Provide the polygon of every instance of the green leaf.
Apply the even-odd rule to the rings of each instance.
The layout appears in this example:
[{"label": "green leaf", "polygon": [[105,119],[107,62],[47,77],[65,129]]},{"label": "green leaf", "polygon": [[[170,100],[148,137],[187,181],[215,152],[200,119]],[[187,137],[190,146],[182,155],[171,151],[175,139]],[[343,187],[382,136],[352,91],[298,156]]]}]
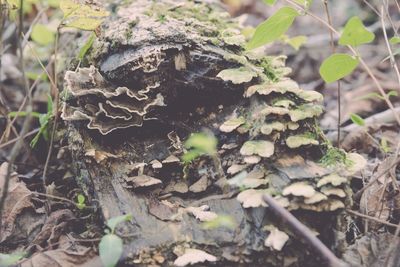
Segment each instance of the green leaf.
[{"label": "green leaf", "polygon": [[299,14],[295,9],[288,7],[283,7],[265,21],[258,26],[252,38],[247,45],[246,48],[250,50],[259,47],[276,40],[283,34],[287,31],[294,21],[294,20]]},{"label": "green leaf", "polygon": [[391,148],[389,147],[387,138],[383,137],[382,138],[380,142],[380,147],[384,153],[388,153],[391,152]]},{"label": "green leaf", "polygon": [[49,95],[47,95],[47,114],[50,116],[52,116],[53,108],[53,101],[51,96]]},{"label": "green leaf", "polygon": [[89,37],[85,44],[82,47],[79,52],[78,57],[79,60],[83,60],[84,57],[89,49],[91,48],[96,37],[96,36],[93,32]]},{"label": "green leaf", "polygon": [[204,154],[200,151],[195,149],[190,149],[192,150],[187,151],[181,158],[184,163],[189,163],[193,161],[195,159]]},{"label": "green leaf", "polygon": [[104,265],[104,267],[112,267],[116,266],[117,263],[123,252],[123,242],[121,238],[113,234],[108,234],[103,236],[99,244],[99,252],[101,260]]},{"label": "green leaf", "polygon": [[25,73],[27,78],[34,81],[38,79],[39,80],[44,81],[48,81],[48,77],[47,77],[46,73],[43,72],[40,74],[34,72],[26,71]]},{"label": "green leaf", "polygon": [[127,214],[122,216],[114,217],[112,218],[107,221],[107,225],[111,230],[112,234],[115,230],[115,227],[120,223],[126,221],[128,221],[132,220],[132,216],[131,214]]},{"label": "green leaf", "polygon": [[33,41],[40,45],[45,46],[54,43],[55,39],[55,35],[54,31],[50,30],[46,25],[42,24],[35,24],[32,29],[31,37]]},{"label": "green leaf", "polygon": [[85,197],[81,194],[80,193],[77,197],[78,204],[79,203],[84,203],[85,201]]},{"label": "green leaf", "polygon": [[290,38],[286,40],[285,39],[285,43],[289,44],[291,46],[296,50],[299,50],[300,47],[307,42],[307,37],[305,36],[296,36],[291,38]]},{"label": "green leaf", "polygon": [[185,143],[185,147],[188,149],[192,148],[200,151],[206,154],[215,154],[216,152],[217,140],[214,136],[204,133],[196,133],[191,135]]},{"label": "green leaf", "polygon": [[374,33],[370,32],[364,25],[359,17],[355,16],[351,18],[350,18],[346,24],[343,32],[339,40],[339,44],[342,45],[346,45],[357,46],[362,44],[369,43],[373,41],[375,37]]},{"label": "green leaf", "polygon": [[320,66],[319,73],[326,83],[330,83],[338,80],[352,73],[359,63],[359,60],[347,54],[341,54],[337,53],[332,55],[326,59],[324,61]]},{"label": "green leaf", "polygon": [[12,254],[6,254],[0,253],[0,266],[3,267],[13,266],[25,255],[16,253]]},{"label": "green leaf", "polygon": [[394,36],[396,37],[393,37],[388,41],[392,44],[396,44],[400,43],[400,37]]},{"label": "green leaf", "polygon": [[78,194],[77,198],[77,202],[76,205],[78,209],[82,209],[86,207],[85,202],[85,196],[81,194]]},{"label": "green leaf", "polygon": [[263,2],[271,6],[275,4],[276,2],[276,0],[263,0]]},{"label": "green leaf", "polygon": [[365,124],[364,118],[363,120],[359,115],[352,113],[351,115],[350,113],[350,118],[354,124],[356,124],[360,126],[364,126]]},{"label": "green leaf", "polygon": [[63,12],[64,16],[62,25],[66,27],[71,27],[83,30],[87,30],[90,31],[94,30],[102,23],[103,19],[109,15],[107,11],[100,9],[95,9],[88,5],[79,4],[74,2],[70,0],[63,0],[60,4],[60,8]]}]

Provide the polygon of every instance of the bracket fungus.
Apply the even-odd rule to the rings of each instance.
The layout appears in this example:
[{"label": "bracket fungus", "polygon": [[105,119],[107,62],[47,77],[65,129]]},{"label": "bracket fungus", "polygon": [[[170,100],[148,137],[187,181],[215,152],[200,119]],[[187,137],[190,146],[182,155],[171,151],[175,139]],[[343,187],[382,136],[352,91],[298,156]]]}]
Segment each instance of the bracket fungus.
[{"label": "bracket fungus", "polygon": [[100,73],[98,69],[92,65],[88,68],[80,68],[76,71],[67,71],[65,77],[65,100],[63,105],[61,117],[66,121],[79,121],[83,120],[88,121],[87,126],[90,129],[97,129],[101,134],[105,135],[117,129],[119,129],[142,125],[144,120],[148,120],[152,119],[152,112],[156,106],[164,106],[163,96],[159,93],[154,93],[154,91],[160,84],[149,85],[140,90],[133,90],[123,86],[115,86],[108,82]]},{"label": "bracket fungus", "polygon": [[[268,192],[284,207],[290,210],[305,210],[312,213],[308,219],[302,218],[322,235],[330,232],[335,225],[337,214],[331,212],[343,209],[348,198],[349,175],[361,167],[362,159],[352,154],[357,163],[346,172],[342,172],[343,164],[329,168],[319,163],[328,147],[316,119],[323,113],[322,96],[319,92],[304,90],[287,76],[291,71],[285,64],[285,56],[269,56],[246,50],[240,26],[224,12],[214,0],[200,1],[178,0],[127,0],[113,7],[112,16],[103,23],[80,68],[66,72],[61,116],[68,127],[68,142],[79,184],[91,199],[97,198],[105,219],[123,214],[136,214],[135,223],[127,224],[128,234],[139,233],[128,245],[129,252],[164,249],[166,259],[173,245],[182,244],[189,248],[194,242],[199,249],[205,247],[219,257],[200,255],[201,260],[191,261],[191,255],[178,257],[177,263],[182,266],[205,259],[232,266],[239,262],[252,262],[252,255],[259,255],[266,249],[264,243],[276,249],[263,254],[258,263],[281,265],[282,253],[288,252],[306,266],[306,255],[294,236],[289,242],[276,243],[263,234],[262,227],[274,223],[261,196]],[[184,141],[193,133],[205,130],[215,136],[211,153],[197,153],[193,160],[183,163],[181,159],[187,150]],[[231,214],[241,227],[239,232],[221,229],[208,233],[200,224],[221,214]],[[160,201],[170,201],[174,206],[191,207],[181,220],[159,220],[171,217],[165,215]],[[104,159],[89,161],[84,151],[103,151]],[[157,229],[157,236],[142,229]],[[196,208],[208,204],[212,211]],[[246,253],[237,255],[238,248]]]}]

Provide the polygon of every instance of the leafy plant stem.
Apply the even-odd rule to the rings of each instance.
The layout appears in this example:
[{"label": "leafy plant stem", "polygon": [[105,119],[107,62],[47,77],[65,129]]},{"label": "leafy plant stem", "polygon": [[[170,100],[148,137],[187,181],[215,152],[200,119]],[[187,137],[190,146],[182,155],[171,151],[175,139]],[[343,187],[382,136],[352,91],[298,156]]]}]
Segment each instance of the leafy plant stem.
[{"label": "leafy plant stem", "polygon": [[[372,71],[362,57],[358,57],[359,61],[378,89],[383,98],[390,109],[393,113],[396,121],[400,126],[400,119],[399,115],[395,112],[393,104],[385,93],[383,88]],[[297,8],[302,10],[303,12],[316,20],[333,32],[335,35],[340,36],[340,33],[326,21],[309,11],[304,8],[293,1],[291,0],[284,0],[288,3]],[[348,49],[353,53],[353,55],[357,57],[358,55],[357,51],[351,46],[347,45]]]},{"label": "leafy plant stem", "polygon": [[[337,82],[337,103],[338,111],[337,118],[338,116],[337,127],[337,145],[339,149],[341,146],[340,142],[341,136],[341,84],[339,79]],[[333,29],[333,26],[331,16],[329,10],[328,4],[328,0],[324,0],[323,2],[325,11],[327,18],[328,23]],[[336,51],[334,40],[333,32],[330,28],[329,32],[330,36],[330,45],[333,53],[337,52]]]}]

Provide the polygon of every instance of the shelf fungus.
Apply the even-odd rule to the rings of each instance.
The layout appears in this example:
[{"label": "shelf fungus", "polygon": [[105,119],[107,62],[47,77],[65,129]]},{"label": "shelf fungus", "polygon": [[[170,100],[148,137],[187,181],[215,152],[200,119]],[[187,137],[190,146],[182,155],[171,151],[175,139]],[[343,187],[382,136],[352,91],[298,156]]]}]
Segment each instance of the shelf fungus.
[{"label": "shelf fungus", "polygon": [[[341,160],[334,166],[325,166],[321,162],[336,162],[336,150],[327,144],[318,124],[318,117],[323,113],[322,96],[319,92],[302,89],[297,82],[289,78],[290,68],[285,67],[285,56],[273,56],[245,49],[246,40],[237,20],[229,17],[217,0],[198,1],[188,0],[127,0],[109,5],[110,15],[96,31],[96,38],[79,65],[66,70],[61,115],[67,127],[65,145],[70,149],[78,183],[91,201],[96,200],[106,220],[124,214],[133,214],[134,220],[121,225],[121,234],[136,237],[124,243],[127,257],[136,257],[141,250],[163,255],[166,265],[172,265],[175,259],[181,266],[193,262],[182,256],[176,259],[171,250],[178,245],[187,248],[195,246],[217,256],[200,256],[209,261],[218,261],[217,265],[236,266],[245,263],[256,266],[282,266],[287,252],[291,261],[302,266],[316,265],[309,253],[304,253],[302,242],[282,225],[268,235],[262,228],[267,225],[278,225],[262,197],[265,193],[272,195],[281,206],[291,211],[303,222],[320,233],[329,246],[337,244],[332,238],[340,212],[350,200],[349,189],[350,176],[356,171],[362,169],[365,162],[359,155],[340,152]],[[225,214],[231,216],[240,227],[239,231],[217,226],[216,229],[204,229],[201,223]],[[199,138],[189,151],[185,143],[191,134],[203,131],[214,138]],[[178,221],[169,219],[176,207],[188,208]],[[150,263],[151,259],[140,258],[138,265]],[[170,203],[175,208],[166,208],[165,203]]]},{"label": "shelf fungus", "polygon": [[90,129],[97,129],[101,134],[105,135],[115,130],[136,126],[141,126],[144,120],[148,120],[152,119],[152,112],[156,106],[164,106],[163,96],[159,93],[154,93],[154,91],[160,84],[148,85],[143,89],[137,90],[133,90],[123,86],[116,86],[107,81],[93,65],[87,68],[80,68],[76,71],[67,71],[65,77],[65,100],[63,104],[61,117],[66,121],[87,121],[87,127]]}]

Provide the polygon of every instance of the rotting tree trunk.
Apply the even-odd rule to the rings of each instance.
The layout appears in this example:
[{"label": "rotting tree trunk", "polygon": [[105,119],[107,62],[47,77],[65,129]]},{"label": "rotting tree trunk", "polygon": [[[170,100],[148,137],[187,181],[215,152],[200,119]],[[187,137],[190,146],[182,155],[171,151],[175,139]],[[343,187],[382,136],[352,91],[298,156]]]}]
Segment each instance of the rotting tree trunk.
[{"label": "rotting tree trunk", "polygon": [[[243,45],[245,38],[241,35],[239,26],[214,3],[166,0],[160,1],[138,0],[119,5],[110,18],[104,22],[91,49],[78,71],[68,71],[65,76],[65,95],[62,116],[67,126],[68,142],[79,184],[92,201],[97,201],[105,220],[124,214],[132,214],[133,220],[122,225],[117,232],[126,237],[124,260],[145,266],[151,264],[169,266],[183,248],[198,248],[216,256],[220,266],[235,266],[241,263],[259,266],[317,266],[321,263],[312,252],[307,250],[286,225],[280,223],[266,208],[261,199],[262,192],[271,194],[313,230],[319,232],[319,237],[331,248],[335,242],[334,230],[338,216],[346,200],[347,181],[332,168],[328,169],[317,164],[327,148],[315,120],[322,112],[320,93],[301,90],[295,82],[285,77],[290,70],[284,66],[284,58],[267,56],[244,51]],[[218,157],[215,161],[205,154],[185,166],[179,160],[186,150],[183,143],[192,133],[202,131],[210,132],[218,139]],[[204,229],[198,218],[216,213],[232,216],[238,228]],[[290,236],[281,252],[265,246],[264,242],[272,230],[273,225]],[[210,214],[192,208],[208,205]],[[161,265],[160,254],[165,260]]]}]

